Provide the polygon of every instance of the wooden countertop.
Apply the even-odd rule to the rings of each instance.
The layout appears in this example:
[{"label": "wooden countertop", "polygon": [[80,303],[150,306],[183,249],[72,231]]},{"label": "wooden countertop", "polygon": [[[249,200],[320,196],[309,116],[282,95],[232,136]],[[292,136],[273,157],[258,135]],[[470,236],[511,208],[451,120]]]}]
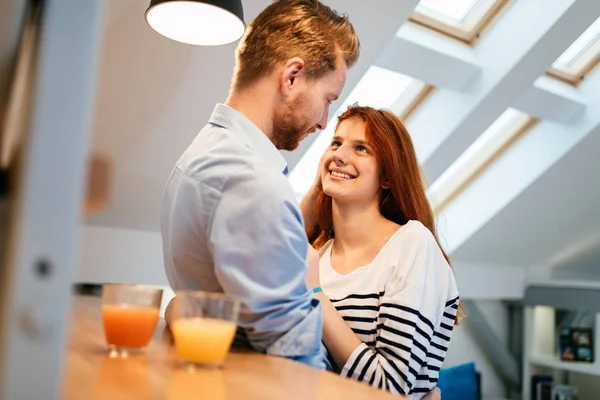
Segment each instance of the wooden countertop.
[{"label": "wooden countertop", "polygon": [[329,400],[376,399],[394,399],[391,394],[372,388],[365,384],[340,377],[333,373],[318,370],[287,359],[246,352],[231,352],[221,368],[213,370],[200,370],[190,373],[178,363],[169,332],[165,328],[164,320],[160,320],[151,343],[145,354],[130,355],[126,358],[111,358],[106,348],[101,319],[99,297],[75,296],[70,331],[70,338],[66,352],[62,392],[65,399],[195,399],[221,400],[226,399],[325,399]]}]

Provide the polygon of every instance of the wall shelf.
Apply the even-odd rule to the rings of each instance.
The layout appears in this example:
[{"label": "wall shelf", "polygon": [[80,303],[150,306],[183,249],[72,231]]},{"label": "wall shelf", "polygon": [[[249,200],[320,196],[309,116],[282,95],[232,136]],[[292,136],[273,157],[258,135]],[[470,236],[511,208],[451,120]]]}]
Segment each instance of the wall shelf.
[{"label": "wall shelf", "polygon": [[597,362],[593,363],[585,362],[569,362],[560,360],[557,356],[532,356],[529,360],[530,365],[545,367],[563,371],[567,371],[587,374],[591,375],[600,376],[600,366]]},{"label": "wall shelf", "polygon": [[[525,306],[523,317],[524,321],[523,387],[523,400],[530,400],[530,393],[531,376],[537,373],[558,372],[572,372],[600,376],[600,356],[598,352],[600,345],[600,287],[597,283],[570,281],[552,281],[552,282],[532,284],[526,288],[523,302]],[[583,362],[561,361],[558,355],[558,339],[556,323],[556,310],[584,311],[590,313],[593,318],[593,342],[595,357],[595,362],[591,363]]]}]

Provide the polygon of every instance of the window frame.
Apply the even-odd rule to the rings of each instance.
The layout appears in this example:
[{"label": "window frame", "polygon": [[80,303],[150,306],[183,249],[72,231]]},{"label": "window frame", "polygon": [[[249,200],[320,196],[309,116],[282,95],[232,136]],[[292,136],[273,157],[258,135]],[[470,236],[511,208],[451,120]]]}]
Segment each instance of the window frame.
[{"label": "window frame", "polygon": [[436,182],[429,186],[428,194],[434,214],[439,215],[454,201],[463,193],[509,150],[515,145],[539,123],[539,119],[521,112],[517,116],[499,131],[495,134],[494,143],[488,143],[486,147],[492,146],[495,147],[488,156],[482,159],[471,159],[458,169],[448,181],[441,184],[439,189],[435,193],[430,191],[435,187]]},{"label": "window frame", "polygon": [[[434,31],[472,46],[483,33],[500,14],[503,9],[507,8],[514,0],[499,1],[493,0],[480,0],[469,13],[464,26],[472,25],[470,29],[459,26],[461,24],[454,23],[449,19],[444,19],[442,13],[438,16],[428,15],[417,10],[409,17],[409,21]],[[476,21],[471,24],[467,23],[470,20]]]},{"label": "window frame", "polygon": [[410,85],[389,108],[395,114],[404,122],[410,118],[416,111],[429,97],[435,89],[435,87],[422,81],[413,78],[414,80]]},{"label": "window frame", "polygon": [[596,37],[581,53],[573,62],[569,68],[564,68],[552,66],[550,68],[546,73],[548,76],[574,86],[578,86],[600,63],[600,37]]}]

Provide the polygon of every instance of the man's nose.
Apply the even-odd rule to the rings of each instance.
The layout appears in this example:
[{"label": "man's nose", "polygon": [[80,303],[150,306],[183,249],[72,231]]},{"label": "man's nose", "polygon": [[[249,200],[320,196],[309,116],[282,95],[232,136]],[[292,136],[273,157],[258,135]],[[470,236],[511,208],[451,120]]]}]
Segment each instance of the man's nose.
[{"label": "man's nose", "polygon": [[326,128],[327,124],[327,123],[326,119],[321,119],[316,125],[319,130],[324,130]]},{"label": "man's nose", "polygon": [[324,113],[321,119],[317,124],[318,129],[323,130],[325,129],[327,125],[327,121],[329,112],[328,108]]}]

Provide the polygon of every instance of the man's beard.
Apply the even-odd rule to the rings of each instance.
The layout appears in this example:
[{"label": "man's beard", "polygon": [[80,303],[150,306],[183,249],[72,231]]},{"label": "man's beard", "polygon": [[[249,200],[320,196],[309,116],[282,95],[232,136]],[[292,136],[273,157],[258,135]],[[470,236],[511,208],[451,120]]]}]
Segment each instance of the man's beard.
[{"label": "man's beard", "polygon": [[291,151],[297,149],[302,137],[309,133],[310,127],[306,127],[308,119],[304,110],[306,107],[306,98],[302,95],[290,101],[274,112],[272,141],[278,149]]}]

